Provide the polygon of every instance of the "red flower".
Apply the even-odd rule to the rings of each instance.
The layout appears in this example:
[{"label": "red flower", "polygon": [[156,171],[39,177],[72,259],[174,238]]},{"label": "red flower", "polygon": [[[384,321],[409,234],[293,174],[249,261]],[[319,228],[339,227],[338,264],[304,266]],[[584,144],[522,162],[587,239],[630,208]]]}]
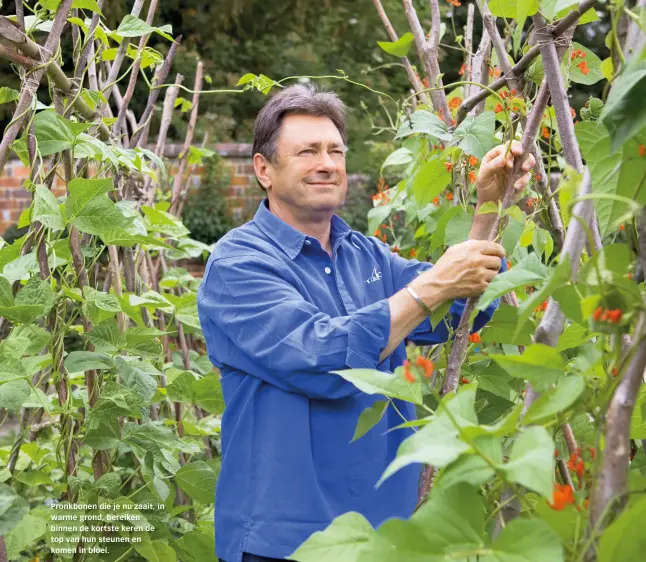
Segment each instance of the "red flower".
[{"label": "red flower", "polygon": [[595,321],[599,321],[603,313],[603,309],[600,307],[598,307],[594,310],[593,317]]},{"label": "red flower", "polygon": [[616,367],[612,369],[611,374],[614,378],[615,377],[619,374],[618,367],[617,369]]},{"label": "red flower", "polygon": [[388,241],[387,240],[387,235],[385,234],[384,233],[381,239],[384,242]]},{"label": "red flower", "polygon": [[549,139],[550,135],[549,129],[547,127],[543,127],[542,132],[542,136],[547,139]]},{"label": "red flower", "polygon": [[460,384],[468,384],[470,383],[469,379],[465,377],[461,377],[460,382]]},{"label": "red flower", "polygon": [[471,333],[468,338],[469,342],[474,343],[481,343],[481,336],[477,333]]},{"label": "red flower", "polygon": [[534,206],[535,202],[535,200],[534,199],[530,197],[527,201],[527,206],[531,208]]},{"label": "red flower", "polygon": [[476,179],[476,175],[474,171],[470,171],[468,174],[468,178],[471,183],[475,183]]},{"label": "red flower", "polygon": [[425,88],[429,88],[429,84],[428,79],[426,76],[422,81],[423,84]]},{"label": "red flower", "polygon": [[409,382],[415,382],[415,377],[410,368],[410,364],[409,360],[404,360],[403,365],[404,369],[403,374],[404,378]]},{"label": "red flower", "polygon": [[499,103],[495,106],[494,111],[496,113],[498,113],[504,111],[504,110],[503,106]]},{"label": "red flower", "polygon": [[570,458],[568,462],[568,468],[576,473],[579,479],[583,479],[585,471],[585,466],[583,461],[580,455],[580,451],[578,448],[575,453],[571,453]]},{"label": "red flower", "polygon": [[567,485],[554,484],[553,495],[553,499],[551,503],[548,502],[551,508],[557,510],[563,510],[566,505],[575,503],[573,492],[571,486]]},{"label": "red flower", "polygon": [[417,253],[415,248],[411,248],[409,251],[409,257],[416,257]]},{"label": "red flower", "polygon": [[579,63],[578,62],[577,66],[584,75],[587,75],[589,72],[589,68],[587,62],[588,61],[583,61]]},{"label": "red flower", "polygon": [[459,108],[463,100],[459,97],[455,97],[450,100],[449,105],[450,108],[454,109]]},{"label": "red flower", "polygon": [[575,118],[576,116],[576,110],[575,112],[574,108],[570,108],[570,112],[572,117]]},{"label": "red flower", "polygon": [[440,202],[439,201],[439,197],[435,197],[432,202],[434,202],[432,203],[439,206]]},{"label": "red flower", "polygon": [[466,67],[465,63],[463,63],[460,68],[458,73],[461,77],[463,75],[466,69]]},{"label": "red flower", "polygon": [[392,247],[392,251],[395,253],[399,254],[399,247],[396,245]]},{"label": "red flower", "polygon": [[469,159],[469,165],[475,167],[479,162],[478,158],[477,158],[474,156],[470,156]]},{"label": "red flower", "polygon": [[639,144],[638,149],[639,156],[642,157],[646,155],[646,146],[645,148],[644,144]]},{"label": "red flower", "polygon": [[619,230],[621,231],[625,230],[625,225],[623,224],[619,226]]},{"label": "red flower", "polygon": [[451,162],[445,162],[444,164],[447,171],[449,172],[451,171],[454,164]]},{"label": "red flower", "polygon": [[615,309],[608,312],[608,317],[610,322],[615,324],[619,322],[620,321],[622,316],[622,312],[621,309]]},{"label": "red flower", "polygon": [[453,195],[450,191],[446,196],[447,200],[451,201],[453,199]]},{"label": "red flower", "polygon": [[432,361],[422,356],[417,356],[416,364],[424,369],[424,375],[426,378],[430,378],[434,370],[434,365]]}]

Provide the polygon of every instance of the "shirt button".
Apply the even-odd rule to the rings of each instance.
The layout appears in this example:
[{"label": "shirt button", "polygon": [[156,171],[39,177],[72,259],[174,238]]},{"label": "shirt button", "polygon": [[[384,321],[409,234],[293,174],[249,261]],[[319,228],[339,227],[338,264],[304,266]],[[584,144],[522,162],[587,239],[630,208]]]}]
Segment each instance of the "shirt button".
[{"label": "shirt button", "polygon": [[311,245],[311,241],[309,240],[305,240],[305,244],[310,245]]},{"label": "shirt button", "polygon": [[325,267],[325,270],[324,270],[326,274],[330,274],[331,273],[331,269],[329,267]]}]

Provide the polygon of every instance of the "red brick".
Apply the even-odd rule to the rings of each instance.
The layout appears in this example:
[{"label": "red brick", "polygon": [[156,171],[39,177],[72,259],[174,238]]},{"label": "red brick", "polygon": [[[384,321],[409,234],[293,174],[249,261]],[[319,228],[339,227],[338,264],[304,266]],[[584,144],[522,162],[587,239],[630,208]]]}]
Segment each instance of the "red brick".
[{"label": "red brick", "polygon": [[249,184],[248,178],[241,176],[236,176],[232,178],[231,183],[233,185],[245,185],[245,186]]}]

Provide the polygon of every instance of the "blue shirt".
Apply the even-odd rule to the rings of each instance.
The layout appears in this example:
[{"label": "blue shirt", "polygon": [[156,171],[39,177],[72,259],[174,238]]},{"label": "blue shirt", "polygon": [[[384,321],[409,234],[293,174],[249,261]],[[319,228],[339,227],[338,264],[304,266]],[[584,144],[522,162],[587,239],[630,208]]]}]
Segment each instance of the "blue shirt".
[{"label": "blue shirt", "polygon": [[[367,434],[350,444],[360,413],[383,396],[367,395],[331,371],[362,367],[392,373],[406,358],[405,342],[409,340],[421,345],[445,342],[449,335],[443,321],[433,331],[427,318],[381,363],[378,358],[388,342],[390,330],[389,298],[432,264],[400,257],[379,239],[356,232],[336,214],[331,219],[332,258],[316,238],[303,234],[270,212],[267,198],[261,202],[253,220],[231,231],[218,241],[208,261],[198,293],[198,311],[210,359],[220,371],[225,405],[221,428],[222,464],[216,492],[215,518],[217,555],[228,562],[240,562],[243,552],[278,558],[287,557],[315,531],[323,530],[338,515],[354,510],[364,515],[375,528],[388,517],[409,517],[415,508],[420,464],[411,465],[397,472],[376,489],[375,484],[412,430],[387,431],[403,421],[392,407]],[[497,302],[476,317],[474,329],[479,329],[491,318]],[[451,322],[456,328],[465,301],[456,299],[451,308]],[[408,420],[415,417],[414,405],[396,400],[397,408]]]}]

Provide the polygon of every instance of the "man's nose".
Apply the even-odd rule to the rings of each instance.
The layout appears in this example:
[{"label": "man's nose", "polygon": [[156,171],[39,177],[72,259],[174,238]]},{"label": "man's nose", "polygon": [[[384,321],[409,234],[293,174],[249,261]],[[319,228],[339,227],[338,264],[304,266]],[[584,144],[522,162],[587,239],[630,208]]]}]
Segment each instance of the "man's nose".
[{"label": "man's nose", "polygon": [[337,163],[330,155],[327,150],[323,150],[321,156],[318,161],[318,169],[322,170],[331,171],[335,171],[337,167]]}]

